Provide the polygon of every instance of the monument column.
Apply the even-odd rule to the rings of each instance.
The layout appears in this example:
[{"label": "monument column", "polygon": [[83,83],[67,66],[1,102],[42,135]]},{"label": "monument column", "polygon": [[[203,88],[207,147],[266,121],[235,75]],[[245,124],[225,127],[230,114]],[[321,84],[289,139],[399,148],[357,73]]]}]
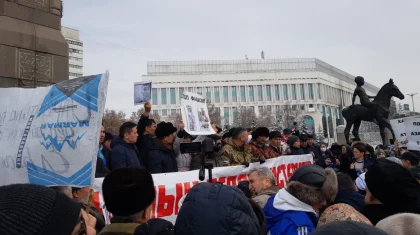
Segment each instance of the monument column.
[{"label": "monument column", "polygon": [[68,62],[68,45],[61,33],[62,4],[60,0],[0,0],[0,87],[19,87],[30,88],[42,86],[47,86],[64,80],[68,80],[69,75]]}]

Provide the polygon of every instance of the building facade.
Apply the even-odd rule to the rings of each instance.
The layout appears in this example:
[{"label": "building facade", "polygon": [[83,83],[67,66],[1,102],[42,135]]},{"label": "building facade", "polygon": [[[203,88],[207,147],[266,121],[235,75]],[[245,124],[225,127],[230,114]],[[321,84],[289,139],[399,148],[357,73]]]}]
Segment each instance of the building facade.
[{"label": "building facade", "polygon": [[71,79],[83,76],[83,42],[80,40],[79,35],[79,31],[77,30],[65,27],[61,27],[61,31],[65,39],[69,46],[69,79]]},{"label": "building facade", "polygon": [[[303,58],[301,59],[269,59],[247,60],[199,61],[147,62],[147,75],[142,76],[142,81],[152,81],[152,96],[153,112],[160,115],[163,119],[172,114],[180,112],[180,97],[184,91],[188,91],[201,94],[206,97],[217,107],[228,124],[234,124],[238,108],[245,106],[253,109],[257,116],[264,111],[271,111],[276,119],[280,119],[285,109],[300,110],[299,115],[304,121],[307,128],[313,132],[318,132],[320,128],[326,138],[336,139],[335,128],[344,122],[341,112],[342,108],[351,105],[355,85],[353,76],[316,58]],[[376,95],[379,89],[370,84],[366,83],[364,87],[368,95]],[[291,117],[289,126],[296,117]]]}]

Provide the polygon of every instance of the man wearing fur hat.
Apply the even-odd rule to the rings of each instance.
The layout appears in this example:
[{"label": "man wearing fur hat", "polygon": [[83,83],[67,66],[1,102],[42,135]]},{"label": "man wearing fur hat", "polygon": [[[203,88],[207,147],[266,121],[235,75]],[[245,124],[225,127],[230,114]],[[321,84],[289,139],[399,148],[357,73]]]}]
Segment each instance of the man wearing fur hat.
[{"label": "man wearing fur hat", "polygon": [[318,216],[319,210],[326,205],[327,201],[332,201],[335,197],[338,189],[337,181],[337,177],[335,173],[332,169],[325,169],[316,165],[306,165],[297,169],[289,180],[287,185],[287,189],[282,189],[275,195],[270,198],[264,208],[264,213],[266,217],[267,227],[268,234],[275,235],[295,234],[306,235],[312,232],[317,227]]},{"label": "man wearing fur hat", "polygon": [[249,144],[250,144],[252,154],[255,159],[260,159],[264,160],[267,159],[267,152],[268,150],[265,144],[267,139],[269,135],[269,131],[268,128],[263,127],[259,127],[259,128],[252,132],[252,139]]}]

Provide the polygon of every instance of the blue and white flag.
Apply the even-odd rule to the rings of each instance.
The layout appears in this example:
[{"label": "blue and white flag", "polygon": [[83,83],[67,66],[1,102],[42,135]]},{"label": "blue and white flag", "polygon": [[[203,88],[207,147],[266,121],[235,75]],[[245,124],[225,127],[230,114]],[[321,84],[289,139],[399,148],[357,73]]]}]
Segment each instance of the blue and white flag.
[{"label": "blue and white flag", "polygon": [[109,76],[104,74],[82,77],[61,82],[51,86],[32,89],[12,88],[0,88],[0,185],[19,183],[28,183],[49,186],[62,186],[66,185],[79,187],[91,185],[95,170],[101,124],[104,110]]}]

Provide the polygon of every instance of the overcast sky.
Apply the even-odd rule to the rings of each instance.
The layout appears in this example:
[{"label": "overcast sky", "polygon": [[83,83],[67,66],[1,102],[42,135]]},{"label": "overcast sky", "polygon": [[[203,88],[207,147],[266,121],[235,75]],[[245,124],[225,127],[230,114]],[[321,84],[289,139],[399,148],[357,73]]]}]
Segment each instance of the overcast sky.
[{"label": "overcast sky", "polygon": [[[141,80],[141,76],[147,73],[145,62],[155,60],[180,60],[243,59],[246,53],[250,58],[258,58],[261,50],[265,51],[266,58],[285,58],[316,57],[351,74],[364,76],[367,81],[379,87],[392,78],[404,94],[420,92],[420,0],[372,0],[366,1],[344,0],[293,1],[269,0],[258,1],[238,0],[155,0],[151,1],[131,0],[64,0],[64,14],[61,25],[80,30],[81,38],[84,42],[84,75],[101,73],[108,69],[111,75],[108,89],[107,108],[124,110],[128,115],[139,107],[133,107],[133,83]],[[415,98],[416,110],[420,111],[420,94]],[[403,102],[411,104],[411,98],[407,97]]]}]

